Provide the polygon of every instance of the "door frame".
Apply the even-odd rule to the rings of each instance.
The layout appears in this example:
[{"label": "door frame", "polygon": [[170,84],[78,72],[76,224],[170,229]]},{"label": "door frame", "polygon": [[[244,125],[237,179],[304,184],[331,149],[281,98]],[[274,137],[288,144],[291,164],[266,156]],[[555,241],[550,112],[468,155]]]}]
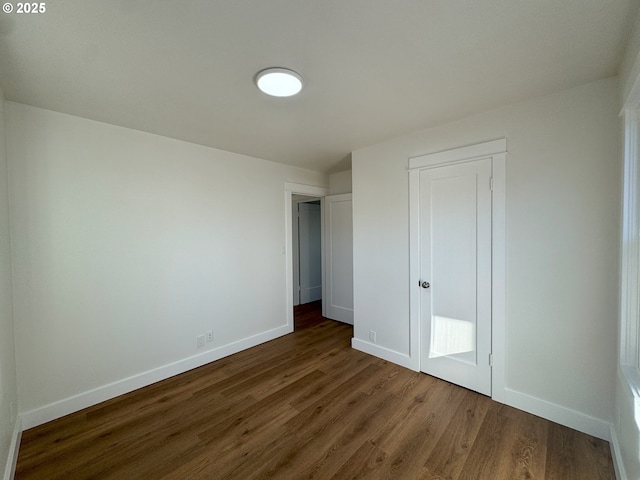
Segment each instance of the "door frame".
[{"label": "door frame", "polygon": [[[306,203],[316,201],[322,202],[322,198],[297,195],[293,194],[292,197],[292,258],[293,266],[292,270],[293,274],[293,300],[294,306],[299,304],[300,298],[300,292],[299,285],[300,281],[299,274],[300,265],[299,258],[299,235],[296,235],[296,232],[299,227],[299,212],[295,212],[301,203]],[[296,283],[298,284],[298,288],[296,288]],[[321,206],[321,212],[322,214],[322,204]],[[322,246],[322,238],[321,241]]]},{"label": "door frame", "polygon": [[[292,211],[292,195],[302,195],[312,197],[316,197],[321,199],[321,227],[324,221],[324,211],[323,198],[329,193],[329,189],[325,187],[287,182],[285,182],[284,198],[285,204],[285,238],[282,253],[285,257],[285,290],[286,324],[289,333],[294,331],[293,298],[293,277],[292,226],[293,222]],[[324,278],[324,246],[322,243],[322,266],[323,270],[322,274]],[[323,236],[321,233],[321,242],[325,242]]]},{"label": "door frame", "polygon": [[506,138],[409,158],[409,239],[410,345],[409,357],[412,369],[420,371],[420,289],[417,284],[420,279],[420,186],[419,178],[421,170],[491,158],[492,170],[492,258],[491,262],[492,274],[492,330],[491,335],[492,369],[491,392],[494,400],[504,403],[505,399],[506,345],[506,204],[506,161],[507,153]]}]

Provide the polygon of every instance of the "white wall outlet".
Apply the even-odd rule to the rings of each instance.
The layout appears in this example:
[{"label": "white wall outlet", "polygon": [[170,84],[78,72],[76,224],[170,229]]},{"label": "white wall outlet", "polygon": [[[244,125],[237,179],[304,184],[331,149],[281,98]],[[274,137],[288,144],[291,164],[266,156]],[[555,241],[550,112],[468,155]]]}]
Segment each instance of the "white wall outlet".
[{"label": "white wall outlet", "polygon": [[208,342],[212,342],[213,340],[213,330],[210,330],[206,332],[206,341]]},{"label": "white wall outlet", "polygon": [[376,332],[370,330],[369,333],[369,341],[373,343],[376,343]]},{"label": "white wall outlet", "polygon": [[197,348],[203,347],[205,342],[205,336],[201,334],[197,336]]}]

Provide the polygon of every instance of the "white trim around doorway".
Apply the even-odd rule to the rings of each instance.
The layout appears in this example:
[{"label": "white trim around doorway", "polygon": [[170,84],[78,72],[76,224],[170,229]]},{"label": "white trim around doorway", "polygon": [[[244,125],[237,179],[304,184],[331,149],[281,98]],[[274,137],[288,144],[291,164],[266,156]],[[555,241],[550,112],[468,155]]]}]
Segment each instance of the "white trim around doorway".
[{"label": "white trim around doorway", "polygon": [[285,182],[284,198],[285,204],[285,240],[282,253],[285,257],[285,294],[286,316],[286,326],[289,333],[294,331],[293,300],[293,267],[292,244],[292,195],[303,195],[311,197],[322,198],[329,194],[329,189],[325,187],[301,184],[289,182]]}]

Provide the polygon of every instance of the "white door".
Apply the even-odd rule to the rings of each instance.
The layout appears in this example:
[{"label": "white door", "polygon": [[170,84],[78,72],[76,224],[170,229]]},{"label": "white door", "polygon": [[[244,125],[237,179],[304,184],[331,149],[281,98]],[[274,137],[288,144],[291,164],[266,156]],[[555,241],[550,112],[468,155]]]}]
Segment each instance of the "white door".
[{"label": "white door", "polygon": [[490,183],[491,179],[491,158],[472,162],[421,170],[419,179],[420,203],[420,283],[411,287],[420,289],[420,326],[421,332],[420,369],[424,372],[486,395],[491,395],[491,283],[491,223],[492,199]]},{"label": "white door", "polygon": [[323,300],[323,315],[331,319],[353,324],[353,244],[352,195],[349,194],[326,196],[324,200],[325,242],[325,292]]},{"label": "white door", "polygon": [[322,265],[321,242],[321,209],[318,201],[317,203],[298,203],[298,217],[299,245],[298,251],[299,261],[300,303],[303,304],[322,299]]}]

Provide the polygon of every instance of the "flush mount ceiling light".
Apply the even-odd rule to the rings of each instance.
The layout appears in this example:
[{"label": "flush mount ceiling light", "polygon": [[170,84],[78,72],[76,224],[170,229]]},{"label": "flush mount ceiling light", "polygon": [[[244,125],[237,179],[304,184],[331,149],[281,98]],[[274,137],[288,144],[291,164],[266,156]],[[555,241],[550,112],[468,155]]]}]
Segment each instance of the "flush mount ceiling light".
[{"label": "flush mount ceiling light", "polygon": [[255,80],[257,87],[263,92],[269,95],[279,97],[287,97],[295,95],[301,91],[303,85],[302,78],[298,73],[289,69],[279,68],[268,68],[257,73]]}]

